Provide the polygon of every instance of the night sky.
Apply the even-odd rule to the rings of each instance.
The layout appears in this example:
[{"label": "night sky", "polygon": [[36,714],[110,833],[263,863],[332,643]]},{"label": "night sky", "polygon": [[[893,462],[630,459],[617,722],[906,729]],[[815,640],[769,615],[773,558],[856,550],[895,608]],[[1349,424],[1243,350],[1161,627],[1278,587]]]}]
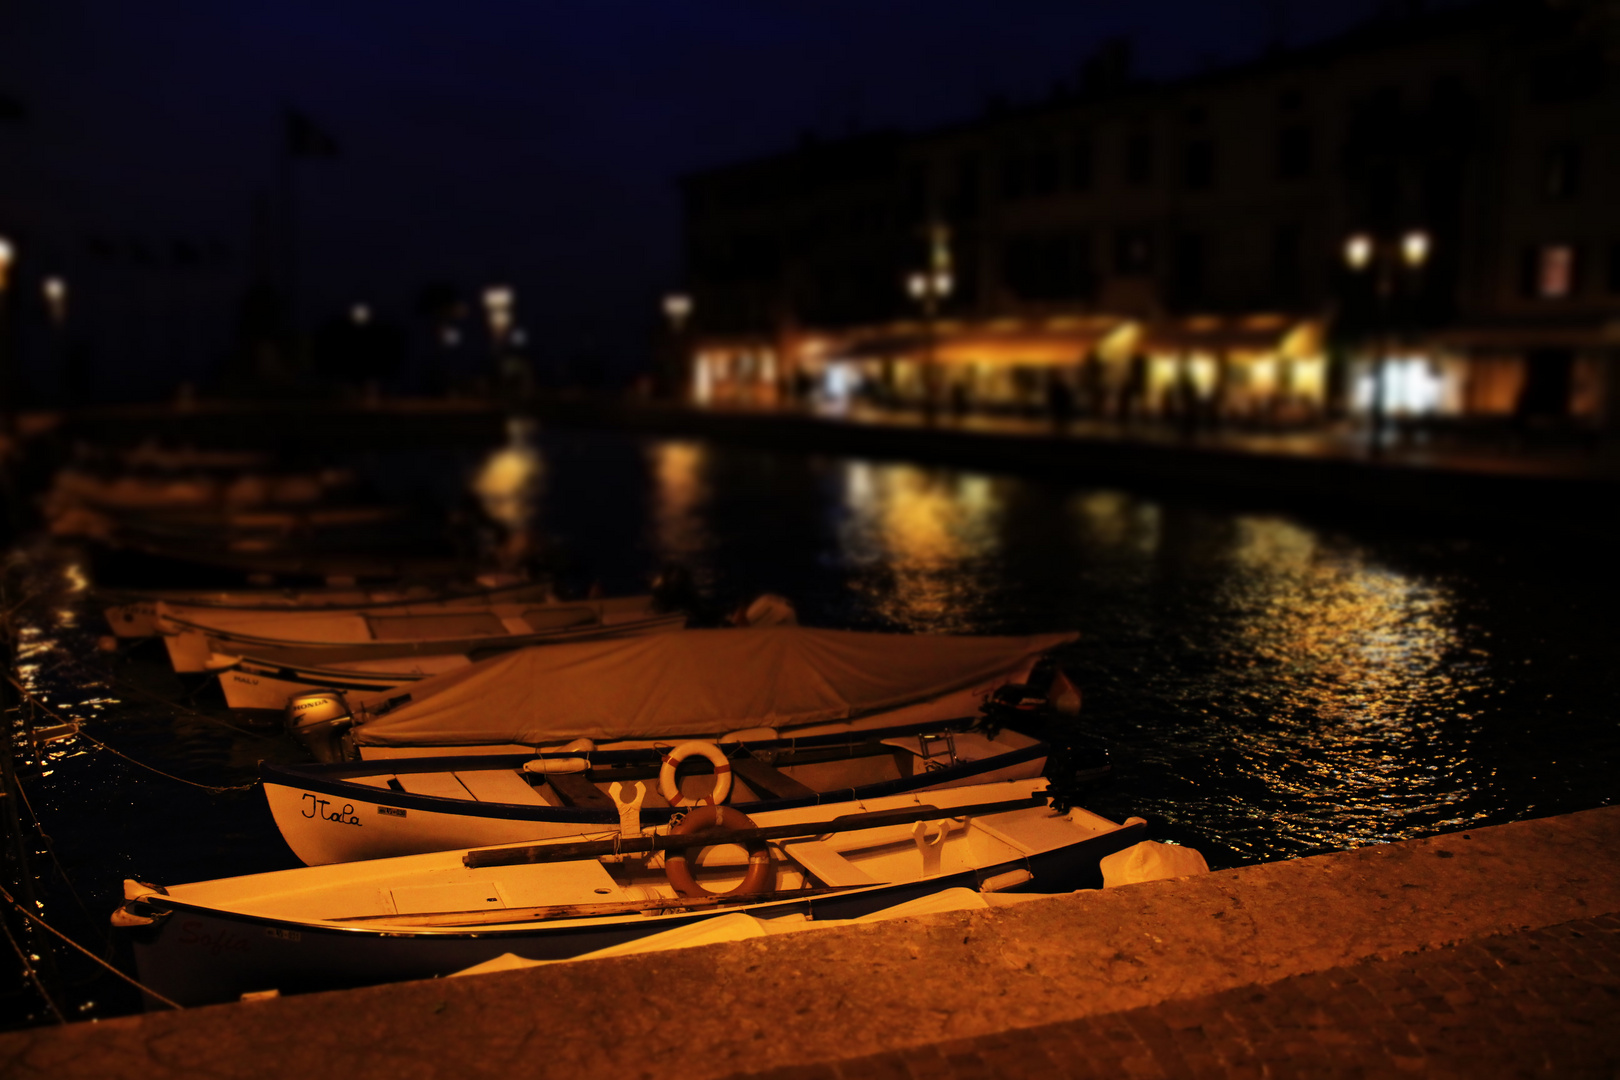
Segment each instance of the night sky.
[{"label": "night sky", "polygon": [[615,0],[591,4],[472,1],[435,5],[365,0],[179,0],[147,4],[84,0],[23,0],[0,9],[0,92],[27,105],[27,121],[0,127],[0,193],[69,232],[220,242],[247,260],[254,198],[274,191],[283,107],[300,108],[337,141],[341,156],[299,165],[305,318],[332,314],[363,298],[386,317],[407,318],[418,288],[430,278],[454,279],[469,291],[496,277],[516,286],[520,318],[544,348],[603,351],[621,367],[636,361],[661,293],[679,281],[679,211],[675,181],[680,174],[789,148],[805,129],[829,138],[854,130],[919,127],[976,116],[992,93],[1016,102],[1042,97],[1108,36],[1134,37],[1138,69],[1161,77],[1246,59],[1281,34],[1294,43],[1321,37],[1366,16],[1377,0],[1138,0],[1134,3],[1063,0],[770,0]]}]

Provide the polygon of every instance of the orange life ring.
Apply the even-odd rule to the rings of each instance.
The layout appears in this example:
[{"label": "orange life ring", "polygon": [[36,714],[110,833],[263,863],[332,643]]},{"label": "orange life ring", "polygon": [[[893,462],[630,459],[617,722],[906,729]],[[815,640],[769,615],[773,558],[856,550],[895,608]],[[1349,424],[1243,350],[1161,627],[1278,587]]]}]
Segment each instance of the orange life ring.
[{"label": "orange life ring", "polygon": [[[748,869],[742,882],[734,888],[721,893],[712,892],[695,881],[686,849],[668,852],[665,862],[666,876],[679,895],[690,897],[715,896],[747,896],[767,891],[774,877],[774,864],[768,845],[763,841],[754,841],[743,845],[749,854]],[[671,835],[683,836],[717,828],[750,829],[758,827],[749,817],[736,809],[725,805],[702,805],[687,813],[672,831]],[[690,861],[696,862],[695,850]]]},{"label": "orange life ring", "polygon": [[[723,803],[729,795],[732,784],[732,771],[725,751],[712,742],[694,740],[679,745],[663,756],[659,779],[660,792],[672,808],[704,801],[711,805]],[[688,799],[680,793],[677,776],[678,766],[695,753],[708,759],[714,767],[716,779],[713,791],[701,800]]]}]

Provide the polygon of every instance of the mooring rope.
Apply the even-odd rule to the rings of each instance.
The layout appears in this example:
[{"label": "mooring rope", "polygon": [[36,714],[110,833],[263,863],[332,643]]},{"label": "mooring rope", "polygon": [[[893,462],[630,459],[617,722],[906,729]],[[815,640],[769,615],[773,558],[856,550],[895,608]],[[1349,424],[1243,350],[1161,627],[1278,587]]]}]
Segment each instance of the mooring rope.
[{"label": "mooring rope", "polygon": [[30,980],[58,1022],[65,1025],[68,1021],[46,989],[32,961],[20,945],[4,920],[0,920],[0,929],[4,930],[6,938],[16,953],[24,973]]},{"label": "mooring rope", "polygon": [[44,831],[42,821],[33,807],[19,776],[13,775],[14,786],[33,823],[35,831],[42,841],[53,864],[87,920],[93,922],[94,920],[71,878],[61,863],[54,849],[54,840]]},{"label": "mooring rope", "polygon": [[209,785],[172,774],[140,761],[105,743],[84,731],[82,723],[69,720],[53,710],[15,680],[8,675],[6,680],[26,698],[47,714],[63,724],[72,724],[75,728],[75,734],[97,748],[115,755],[141,768],[174,781],[214,793],[220,793],[249,790],[256,786],[257,781],[236,785]]},{"label": "mooring rope", "polygon": [[265,740],[275,741],[279,740],[279,736],[252,731],[244,727],[220,719],[205,712],[166,698],[127,681],[111,672],[105,673],[109,680],[124,690],[138,695],[160,704],[242,735]]},{"label": "mooring rope", "polygon": [[176,1010],[182,1010],[183,1006],[144,985],[122,971],[114,965],[97,956],[66,935],[57,930],[17,901],[4,887],[0,885],[0,895],[25,917],[126,982],[158,1001]]}]

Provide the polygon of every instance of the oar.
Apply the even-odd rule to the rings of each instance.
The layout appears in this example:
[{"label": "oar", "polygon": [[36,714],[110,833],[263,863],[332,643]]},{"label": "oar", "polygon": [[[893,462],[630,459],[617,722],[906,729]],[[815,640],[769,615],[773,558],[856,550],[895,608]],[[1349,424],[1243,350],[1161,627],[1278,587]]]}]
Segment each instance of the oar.
[{"label": "oar", "polygon": [[681,851],[723,844],[745,844],[769,840],[820,835],[905,824],[948,817],[977,816],[1047,805],[1047,796],[1042,793],[1019,799],[944,808],[927,805],[902,810],[870,812],[792,824],[731,830],[708,830],[688,835],[661,835],[632,838],[472,850],[463,855],[464,866],[475,868],[587,859],[607,855],[660,851]]},{"label": "oar", "polygon": [[819,896],[849,890],[839,887],[819,886],[759,893],[666,898],[507,909],[481,909],[396,915],[390,914],[338,917],[326,921],[348,923],[386,923],[391,926],[469,926],[634,914],[680,913],[734,905],[763,903]]}]

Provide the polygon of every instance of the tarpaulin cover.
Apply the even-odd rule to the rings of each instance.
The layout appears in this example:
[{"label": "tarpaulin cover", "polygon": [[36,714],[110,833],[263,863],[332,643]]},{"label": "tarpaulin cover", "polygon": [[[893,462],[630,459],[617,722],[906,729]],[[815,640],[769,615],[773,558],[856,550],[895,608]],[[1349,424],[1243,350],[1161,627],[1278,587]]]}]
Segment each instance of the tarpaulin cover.
[{"label": "tarpaulin cover", "polygon": [[469,745],[491,743],[537,744],[579,737],[603,740],[717,734],[753,726],[784,727],[843,719],[917,702],[1007,676],[1039,654],[1076,639],[1075,633],[1020,637],[973,637],[878,634],[784,626],[766,628],[697,630],[603,641],[550,645],[511,652],[412,684],[406,703],[388,708],[404,691],[363,693],[349,697],[358,743],[377,746]]}]

